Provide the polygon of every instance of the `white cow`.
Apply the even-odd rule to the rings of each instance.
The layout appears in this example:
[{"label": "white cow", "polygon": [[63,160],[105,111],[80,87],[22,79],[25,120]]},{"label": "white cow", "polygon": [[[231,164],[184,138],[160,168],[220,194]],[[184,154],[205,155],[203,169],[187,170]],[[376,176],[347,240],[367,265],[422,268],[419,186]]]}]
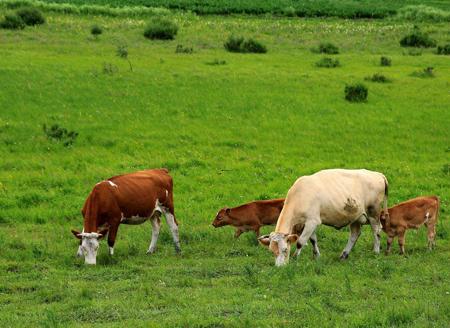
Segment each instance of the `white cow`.
[{"label": "white cow", "polygon": [[[350,225],[351,233],[347,244],[341,255],[342,260],[346,258],[359,237],[362,224],[370,223],[374,237],[374,251],[379,254],[380,248],[380,235],[381,227],[380,220],[381,204],[384,200],[384,209],[387,210],[388,181],[383,174],[363,169],[359,170],[331,169],[321,171],[309,176],[300,177],[288,191],[284,207],[281,212],[274,232],[259,238],[260,243],[268,247],[276,257],[275,264],[279,266],[289,263],[289,252],[291,243],[297,242],[297,250],[294,255],[299,255],[303,245],[311,238],[316,239],[315,230],[321,223],[338,229]],[[303,227],[303,231],[300,236],[294,233],[294,227]]]}]

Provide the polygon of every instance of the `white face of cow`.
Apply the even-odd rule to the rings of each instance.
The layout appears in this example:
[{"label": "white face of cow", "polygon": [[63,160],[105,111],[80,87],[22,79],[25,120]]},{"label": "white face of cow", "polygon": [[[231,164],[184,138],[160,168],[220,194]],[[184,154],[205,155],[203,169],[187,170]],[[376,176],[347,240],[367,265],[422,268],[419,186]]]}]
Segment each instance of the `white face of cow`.
[{"label": "white face of cow", "polygon": [[269,235],[263,236],[258,239],[261,244],[267,247],[274,253],[275,257],[275,266],[282,266],[288,264],[290,255],[290,250],[291,244],[297,241],[299,235],[293,234],[290,235],[286,234],[273,232]]},{"label": "white face of cow", "polygon": [[98,240],[101,235],[97,233],[81,233],[81,238],[82,240],[80,248],[85,258],[85,264],[89,264],[94,265],[96,264],[96,259],[97,253],[99,246],[99,240]]}]

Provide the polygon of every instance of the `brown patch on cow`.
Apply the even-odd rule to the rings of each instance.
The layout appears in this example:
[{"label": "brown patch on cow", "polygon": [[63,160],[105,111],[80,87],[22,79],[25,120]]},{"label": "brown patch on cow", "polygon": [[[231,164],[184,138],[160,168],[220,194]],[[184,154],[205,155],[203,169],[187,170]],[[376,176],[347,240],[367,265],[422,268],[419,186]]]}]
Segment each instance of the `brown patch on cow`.
[{"label": "brown patch on cow", "polygon": [[344,206],[344,210],[349,213],[353,213],[357,212],[358,208],[356,201],[352,198],[347,198],[347,200]]},{"label": "brown patch on cow", "polygon": [[279,249],[278,242],[276,241],[271,241],[269,247],[270,249],[274,254],[277,258],[279,254]]}]

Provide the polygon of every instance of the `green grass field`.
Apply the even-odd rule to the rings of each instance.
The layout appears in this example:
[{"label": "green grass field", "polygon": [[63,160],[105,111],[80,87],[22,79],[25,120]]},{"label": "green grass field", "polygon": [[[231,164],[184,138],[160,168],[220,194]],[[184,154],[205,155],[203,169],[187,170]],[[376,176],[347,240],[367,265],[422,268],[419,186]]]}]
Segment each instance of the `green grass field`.
[{"label": "green grass field", "polygon": [[[198,17],[189,13],[173,16],[181,28],[175,41],[148,41],[142,35],[146,21],[142,19],[46,14],[47,24],[18,31],[0,31],[0,326],[88,326],[245,327],[448,327],[450,320],[450,224],[448,219],[450,195],[450,57],[435,55],[433,49],[421,50],[420,56],[411,56],[408,49],[399,47],[399,39],[411,30],[414,24],[400,21],[234,17]],[[218,209],[261,198],[283,197],[297,177],[332,167],[373,169],[384,173],[390,181],[390,205],[418,195],[436,194],[442,199],[436,250],[427,251],[425,230],[406,234],[406,257],[397,255],[398,245],[391,256],[373,255],[370,227],[366,226],[347,262],[338,260],[348,238],[348,229],[338,230],[323,226],[317,231],[322,257],[314,261],[310,244],[299,259],[282,268],[275,268],[273,256],[249,233],[234,241],[232,228],[215,229],[210,225]],[[145,255],[151,237],[151,224],[120,227],[114,257],[108,257],[106,243],[102,242],[97,267],[88,267],[75,257],[78,245],[69,230],[82,228],[81,206],[94,184],[113,175],[153,167],[168,167],[174,179],[175,210],[180,226],[182,256],[175,256],[168,227],[164,222],[156,254]],[[258,39],[269,47],[267,55],[225,53],[223,42],[231,32]],[[314,64],[324,56],[309,50],[325,39],[339,45],[341,68],[319,68]],[[80,134],[71,148],[46,138],[42,125],[57,124]],[[353,104],[344,100],[345,84],[363,81],[370,90],[367,103]],[[449,41],[448,23],[423,24],[419,26],[442,44]],[[126,43],[133,69],[132,73],[126,61],[116,56],[116,47]],[[385,84],[364,81],[365,77],[376,73],[384,74],[393,81]],[[410,74],[434,66],[435,78],[419,78]],[[96,41],[88,32],[94,22],[105,29]],[[194,47],[194,54],[175,54],[177,44]],[[392,67],[380,67],[380,56],[391,57]],[[226,65],[210,65],[215,60],[226,61]]]}]

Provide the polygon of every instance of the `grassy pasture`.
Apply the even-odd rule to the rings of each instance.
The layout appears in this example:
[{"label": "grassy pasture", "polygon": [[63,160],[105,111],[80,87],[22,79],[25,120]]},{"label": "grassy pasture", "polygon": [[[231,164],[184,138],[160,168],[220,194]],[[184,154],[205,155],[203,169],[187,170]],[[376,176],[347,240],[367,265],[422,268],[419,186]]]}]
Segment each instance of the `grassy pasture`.
[{"label": "grassy pasture", "polygon": [[[450,193],[449,166],[450,162],[449,59],[424,49],[421,56],[410,56],[398,45],[399,38],[411,30],[412,24],[399,21],[308,20],[240,17],[199,17],[183,13],[174,17],[181,28],[175,41],[148,41],[142,36],[145,20],[48,14],[46,25],[18,31],[0,31],[0,321],[3,326],[66,326],[113,325],[209,327],[247,326],[362,327],[447,327],[450,320],[450,224],[448,220]],[[249,233],[234,241],[232,228],[214,230],[210,224],[218,209],[255,199],[282,197],[298,176],[329,167],[366,168],[384,172],[390,181],[390,204],[423,194],[438,194],[441,198],[441,215],[435,251],[427,252],[425,230],[407,233],[407,256],[376,256],[371,252],[372,236],[367,226],[347,262],[337,260],[349,234],[346,228],[340,231],[321,226],[318,235],[322,256],[317,260],[311,259],[311,246],[305,249],[300,259],[283,268],[274,268],[272,256]],[[176,213],[179,221],[183,255],[175,256],[167,225],[163,225],[156,255],[145,256],[150,238],[150,224],[120,227],[113,259],[102,243],[97,267],[86,267],[75,256],[77,244],[69,229],[81,227],[80,209],[93,184],[112,175],[151,167],[169,167],[174,178]],[[231,32],[255,38],[267,45],[269,52],[263,55],[226,53],[221,44]],[[344,101],[345,84],[361,81],[375,73],[382,73],[393,81],[387,84],[364,82],[369,88],[368,103],[354,104]],[[309,50],[325,39],[339,45],[340,68],[318,68],[315,64],[322,56]],[[80,134],[71,148],[47,139],[41,125],[58,124]],[[441,43],[449,40],[447,24],[424,24],[420,26]],[[117,46],[127,44],[134,71],[130,72],[128,63],[115,55]],[[437,76],[425,79],[410,75],[431,65]],[[175,54],[177,44],[194,47],[194,54]],[[88,34],[94,22],[104,28],[97,40]],[[392,58],[391,68],[378,65],[381,55]],[[104,66],[116,68],[112,74],[104,73]],[[209,65],[217,59],[226,65]]]}]

